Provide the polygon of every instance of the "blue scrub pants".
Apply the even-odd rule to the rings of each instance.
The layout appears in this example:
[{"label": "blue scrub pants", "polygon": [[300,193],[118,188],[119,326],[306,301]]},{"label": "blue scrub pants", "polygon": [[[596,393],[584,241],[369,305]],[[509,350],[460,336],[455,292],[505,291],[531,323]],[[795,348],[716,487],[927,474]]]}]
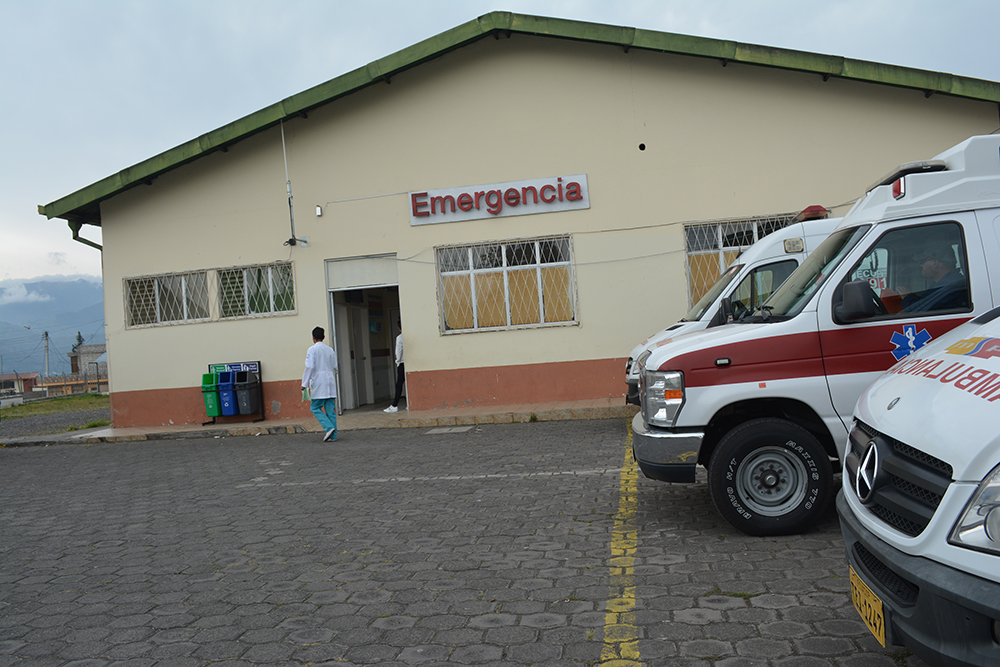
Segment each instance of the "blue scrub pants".
[{"label": "blue scrub pants", "polygon": [[331,430],[336,431],[337,426],[336,421],[336,398],[324,398],[322,399],[311,399],[310,406],[311,412],[316,416],[325,433]]}]

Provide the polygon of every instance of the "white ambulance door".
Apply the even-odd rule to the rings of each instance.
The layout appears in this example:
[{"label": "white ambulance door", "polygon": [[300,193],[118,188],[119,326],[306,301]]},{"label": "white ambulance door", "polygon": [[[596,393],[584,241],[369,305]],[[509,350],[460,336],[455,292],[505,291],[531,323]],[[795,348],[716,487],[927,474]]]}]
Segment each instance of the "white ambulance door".
[{"label": "white ambulance door", "polygon": [[846,428],[849,424],[855,404],[863,389],[898,360],[990,307],[991,299],[982,245],[974,215],[966,213],[882,224],[864,249],[857,249],[826,290],[819,306],[820,340],[831,399]]},{"label": "white ambulance door", "polygon": [[984,211],[978,212],[977,216],[982,232],[983,243],[986,250],[986,255],[993,259],[989,274],[992,291],[992,296],[994,304],[1000,304],[1000,209],[991,209]]}]

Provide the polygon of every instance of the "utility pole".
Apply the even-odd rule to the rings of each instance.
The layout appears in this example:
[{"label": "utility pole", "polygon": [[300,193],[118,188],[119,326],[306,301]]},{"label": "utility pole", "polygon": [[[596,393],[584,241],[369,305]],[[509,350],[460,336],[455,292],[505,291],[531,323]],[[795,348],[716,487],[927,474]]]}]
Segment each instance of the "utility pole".
[{"label": "utility pole", "polygon": [[49,377],[49,335],[47,331],[43,332],[43,336],[45,343],[45,371],[46,377]]}]

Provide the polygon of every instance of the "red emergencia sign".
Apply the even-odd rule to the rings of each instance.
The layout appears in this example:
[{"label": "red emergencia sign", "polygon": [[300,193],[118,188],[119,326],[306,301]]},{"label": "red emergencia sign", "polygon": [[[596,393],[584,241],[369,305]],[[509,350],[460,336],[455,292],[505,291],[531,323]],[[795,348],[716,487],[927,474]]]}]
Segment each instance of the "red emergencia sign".
[{"label": "red emergencia sign", "polygon": [[589,209],[590,205],[586,174],[575,175],[433,190],[409,193],[410,219],[411,226],[524,215],[561,211]]}]

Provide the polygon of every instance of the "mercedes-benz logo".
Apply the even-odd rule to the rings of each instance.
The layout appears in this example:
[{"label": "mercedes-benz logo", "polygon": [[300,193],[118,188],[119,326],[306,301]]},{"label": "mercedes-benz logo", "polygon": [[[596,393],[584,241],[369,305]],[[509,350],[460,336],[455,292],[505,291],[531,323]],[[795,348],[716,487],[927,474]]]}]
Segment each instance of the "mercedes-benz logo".
[{"label": "mercedes-benz logo", "polygon": [[855,477],[855,490],[861,502],[865,505],[871,500],[875,487],[880,465],[878,451],[878,449],[874,440],[870,440],[857,470]]}]

